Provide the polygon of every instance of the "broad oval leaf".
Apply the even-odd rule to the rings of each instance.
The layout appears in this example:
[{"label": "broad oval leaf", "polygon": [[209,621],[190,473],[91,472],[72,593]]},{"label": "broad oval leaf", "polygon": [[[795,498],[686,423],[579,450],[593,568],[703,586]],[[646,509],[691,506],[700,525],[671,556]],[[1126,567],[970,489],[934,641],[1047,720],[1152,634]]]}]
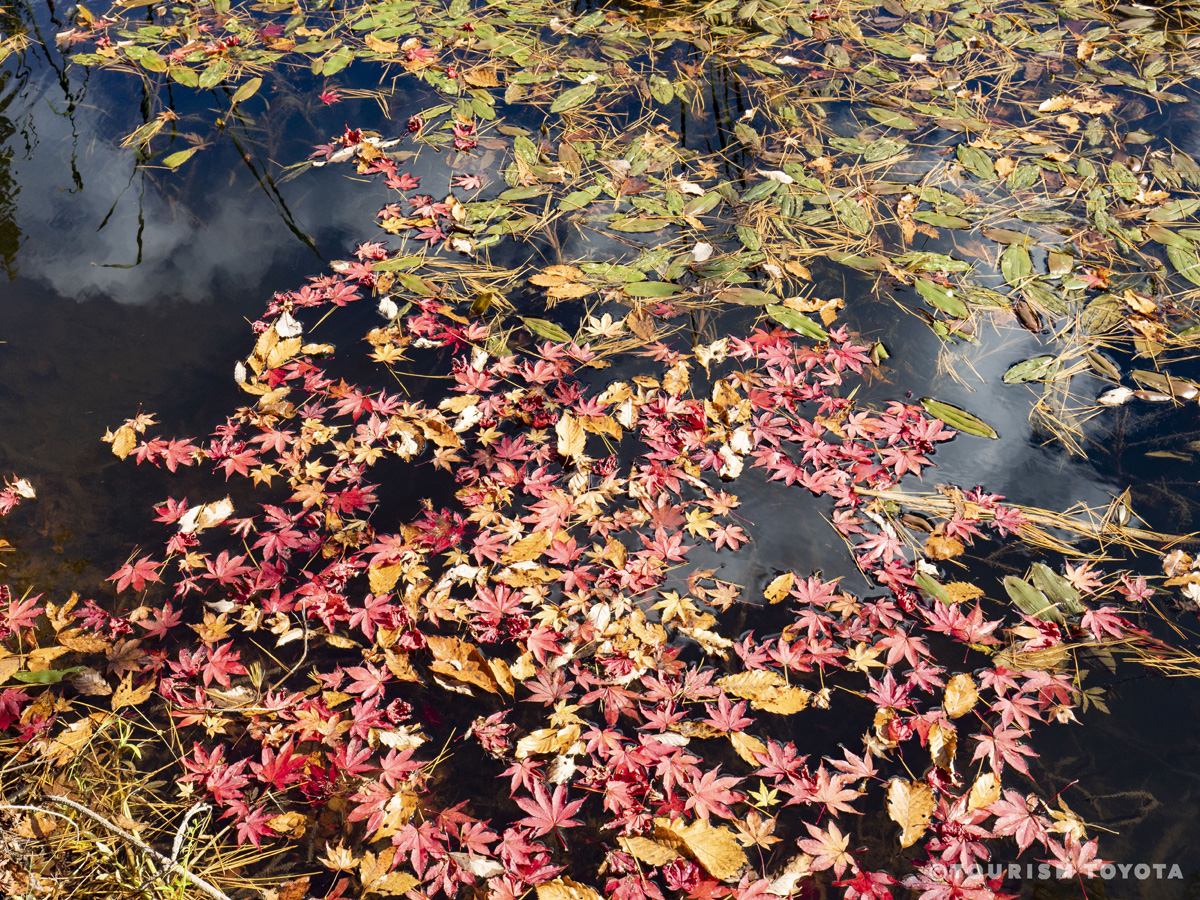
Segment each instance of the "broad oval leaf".
[{"label": "broad oval leaf", "polygon": [[1061,366],[1057,357],[1047,355],[1027,359],[1012,366],[1004,374],[1003,381],[1008,384],[1014,384],[1050,380],[1059,372]]},{"label": "broad oval leaf", "polygon": [[563,92],[552,104],[549,110],[553,113],[560,113],[580,107],[592,99],[597,89],[596,83],[584,85],[579,85]]},{"label": "broad oval leaf", "polygon": [[234,94],[230,102],[235,105],[243,102],[249,99],[258,91],[262,84],[263,80],[261,77],[255,77],[241,85]]}]

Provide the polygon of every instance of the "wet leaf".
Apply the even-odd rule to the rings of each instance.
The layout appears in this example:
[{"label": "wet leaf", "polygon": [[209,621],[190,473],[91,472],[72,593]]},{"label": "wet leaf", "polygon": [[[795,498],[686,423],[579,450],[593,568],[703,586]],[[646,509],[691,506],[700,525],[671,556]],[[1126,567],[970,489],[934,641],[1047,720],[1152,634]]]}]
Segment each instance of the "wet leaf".
[{"label": "wet leaf", "polygon": [[548,340],[560,343],[568,343],[572,340],[571,336],[555,323],[545,319],[530,317],[522,317],[523,324],[532,332]]},{"label": "wet leaf", "polygon": [[623,289],[626,294],[633,297],[648,298],[656,298],[667,297],[679,293],[683,290],[679,285],[669,283],[650,281],[640,281],[624,285]]},{"label": "wet leaf", "polygon": [[1027,582],[1012,575],[1005,577],[1003,583],[1006,591],[1015,605],[1028,615],[1062,625],[1065,621],[1061,612],[1042,592]]},{"label": "wet leaf", "polygon": [[904,848],[910,847],[918,841],[928,828],[936,804],[930,787],[922,782],[910,782],[899,778],[891,780],[888,790],[888,814],[892,820],[901,826],[900,844]]},{"label": "wet leaf", "polygon": [[560,113],[575,109],[589,102],[596,95],[597,85],[593,84],[579,85],[563,92],[551,105],[550,112],[555,113]]},{"label": "wet leaf", "polygon": [[260,77],[255,77],[242,84],[233,95],[231,99],[231,104],[236,105],[249,99],[259,90],[264,80]]},{"label": "wet leaf", "polygon": [[775,672],[764,670],[753,670],[720,678],[717,683],[727,694],[748,700],[754,708],[784,715],[796,713],[806,708],[812,696],[809,691],[789,685],[784,679]]},{"label": "wet leaf", "polygon": [[979,700],[977,688],[971,676],[965,673],[961,673],[951,677],[947,682],[945,689],[942,706],[948,716],[952,719],[957,719],[971,711]]},{"label": "wet leaf", "polygon": [[956,318],[964,319],[969,317],[970,313],[969,307],[963,300],[956,296],[952,289],[944,287],[924,278],[919,278],[916,282],[917,291],[932,305],[943,312]]},{"label": "wet leaf", "polygon": [[829,335],[816,321],[805,315],[783,306],[774,304],[767,306],[766,311],[775,321],[794,332],[819,341],[829,341]]},{"label": "wet leaf", "polygon": [[941,420],[955,430],[982,437],[995,439],[999,436],[992,427],[971,413],[949,404],[928,398],[922,398],[921,404],[929,414]]},{"label": "wet leaf", "polygon": [[1040,356],[1025,360],[1012,366],[1005,373],[1002,380],[1006,383],[1011,384],[1039,381],[1052,380],[1062,368],[1058,358],[1053,356]]},{"label": "wet leaf", "polygon": [[678,843],[683,851],[714,878],[720,881],[733,881],[748,864],[748,858],[731,830],[721,826],[716,826],[702,820],[695,820],[685,826],[681,819],[656,818],[654,822],[656,840],[667,840]]},{"label": "wet leaf", "polygon": [[168,168],[173,169],[177,168],[189,159],[196,153],[198,148],[193,147],[173,153],[163,158],[162,163]]}]

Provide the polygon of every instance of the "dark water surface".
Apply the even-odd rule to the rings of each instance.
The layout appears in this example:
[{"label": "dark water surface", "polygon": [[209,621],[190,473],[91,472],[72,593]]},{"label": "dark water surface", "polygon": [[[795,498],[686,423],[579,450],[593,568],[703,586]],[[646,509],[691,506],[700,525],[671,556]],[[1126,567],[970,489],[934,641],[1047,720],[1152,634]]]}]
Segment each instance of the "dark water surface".
[{"label": "dark water surface", "polygon": [[[51,36],[66,25],[41,6],[9,12],[32,20],[46,42],[4,62],[0,85],[0,316],[0,471],[30,479],[40,494],[5,521],[4,536],[17,547],[5,576],[15,584],[58,593],[73,589],[94,593],[136,544],[152,547],[163,534],[151,521],[150,505],[185,492],[194,475],[171,476],[113,458],[100,436],[141,409],[156,412],[167,436],[205,436],[242,402],[232,379],[232,366],[249,348],[246,320],[257,318],[272,292],[293,289],[379,232],[371,225],[384,196],[377,186],[330,165],[279,184],[285,166],[301,161],[347,122],[396,135],[406,116],[404,97],[392,98],[392,122],[371,99],[324,106],[314,84],[264,84],[270,106],[265,119],[214,130],[207,110],[179,108],[179,131],[198,130],[208,145],[177,172],[142,168],[121,139],[142,123],[143,99],[136,79],[66,65]],[[1034,431],[1028,419],[1032,393],[1000,382],[1009,365],[1040,352],[1041,337],[980,332],[980,346],[955,351],[966,384],[938,372],[941,342],[920,322],[850,278],[844,282],[847,320],[869,341],[883,340],[892,352],[888,382],[870,388],[877,399],[932,396],[977,412],[1001,433],[997,442],[962,436],[939,449],[925,483],[982,484],[1018,503],[1062,510],[1078,502],[1101,506],[1130,485],[1148,526],[1165,531],[1197,530],[1197,465],[1144,457],[1145,450],[1195,440],[1200,408],[1109,410],[1087,425],[1089,457],[1072,456]],[[1089,897],[1200,897],[1200,854],[1194,834],[1200,820],[1200,743],[1194,723],[1200,710],[1200,682],[1162,680],[1129,668],[1110,681],[1109,717],[1089,710],[1082,725],[1045,727],[1039,735],[1040,783],[1053,791],[1081,781],[1089,798],[1071,792],[1073,809],[1086,820],[1117,832],[1101,838],[1102,855],[1121,863],[1179,864],[1183,880],[1124,879],[1088,885]],[[786,567],[820,569],[828,576],[854,572],[849,557],[817,507],[768,489],[759,474],[748,469],[736,488],[753,517],[755,545],[727,566],[722,576],[748,585]],[[1080,896],[1078,884],[1020,881],[1026,896]],[[679,122],[688,140],[708,147],[717,131],[703,122]]]}]

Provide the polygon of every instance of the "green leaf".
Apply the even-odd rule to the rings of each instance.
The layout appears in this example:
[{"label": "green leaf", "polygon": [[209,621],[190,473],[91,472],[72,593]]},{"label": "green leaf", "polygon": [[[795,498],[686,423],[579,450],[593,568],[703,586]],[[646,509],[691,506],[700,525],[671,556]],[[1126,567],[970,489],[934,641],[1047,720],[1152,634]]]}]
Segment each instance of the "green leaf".
[{"label": "green leaf", "polygon": [[895,110],[876,108],[872,108],[867,111],[871,117],[884,126],[907,130],[915,129],[917,125],[912,119]]},{"label": "green leaf", "polygon": [[609,229],[614,231],[634,233],[656,232],[672,224],[672,220],[664,218],[646,217],[621,217],[608,223]]},{"label": "green leaf", "polygon": [[931,272],[964,273],[969,272],[972,268],[970,263],[939,253],[923,251],[909,251],[894,258],[894,263],[910,272]]},{"label": "green leaf", "polygon": [[722,198],[719,192],[711,191],[702,196],[692,199],[684,206],[683,215],[692,217],[704,215],[715,209],[720,203]]},{"label": "green leaf", "polygon": [[415,268],[424,262],[424,256],[405,256],[401,257],[395,257],[384,260],[376,261],[371,264],[372,271],[378,272],[389,271],[394,271]]},{"label": "green leaf", "polygon": [[62,669],[49,669],[37,671],[21,671],[14,673],[11,677],[15,680],[26,683],[39,684],[55,684],[59,683],[68,676],[84,671],[85,666],[75,666]]},{"label": "green leaf", "polygon": [[564,211],[570,211],[582,209],[595,200],[602,190],[599,186],[594,185],[587,188],[569,193],[559,203],[559,210]]},{"label": "green leaf", "polygon": [[664,282],[648,281],[642,281],[626,284],[623,289],[628,296],[647,298],[655,298],[671,296],[684,290],[678,285]]},{"label": "green leaf", "polygon": [[1200,285],[1200,259],[1195,251],[1184,251],[1175,246],[1168,244],[1166,250],[1169,259],[1177,271],[1194,284]]},{"label": "green leaf", "polygon": [[579,85],[564,92],[554,101],[550,108],[551,113],[562,113],[582,106],[592,99],[596,93],[597,87],[595,83],[584,85]]},{"label": "green leaf", "polygon": [[829,335],[817,322],[808,316],[780,305],[770,305],[765,309],[769,316],[780,324],[799,334],[821,341],[829,341]]},{"label": "green leaf", "polygon": [[947,314],[963,320],[969,316],[969,309],[965,302],[957,297],[952,291],[925,278],[919,278],[916,283],[917,290],[929,303]]},{"label": "green leaf", "polygon": [[1061,367],[1057,357],[1045,355],[1027,359],[1014,365],[1007,370],[1003,377],[1004,383],[1012,384],[1051,380],[1059,371]]},{"label": "green leaf", "polygon": [[188,149],[182,150],[171,154],[165,157],[162,161],[165,166],[171,169],[174,169],[186,162],[199,148],[193,147]]},{"label": "green leaf", "polygon": [[990,157],[983,151],[977,148],[970,147],[965,144],[959,144],[957,150],[957,156],[962,165],[975,176],[986,181],[994,180],[996,176],[994,165]]},{"label": "green leaf", "polygon": [[210,62],[199,76],[197,85],[200,89],[205,90],[211,89],[221,82],[229,70],[228,62],[220,58]]},{"label": "green leaf", "polygon": [[1007,246],[1001,257],[1001,272],[1005,282],[1011,285],[1017,285],[1031,276],[1033,271],[1031,257],[1025,246],[1021,244],[1012,244]]},{"label": "green leaf", "polygon": [[1065,620],[1060,610],[1038,589],[1026,582],[1014,576],[1009,575],[1004,578],[1003,583],[1006,591],[1013,602],[1022,612],[1045,621],[1053,622],[1059,624],[1065,624]]},{"label": "green leaf", "polygon": [[322,72],[327,77],[336,74],[349,66],[353,59],[353,55],[349,48],[343,47],[335,52],[323,65]]},{"label": "green leaf", "polygon": [[871,230],[871,222],[869,216],[861,205],[851,197],[845,197],[834,205],[834,210],[839,218],[850,230],[863,235],[869,234]]},{"label": "green leaf", "polygon": [[918,572],[914,579],[919,589],[932,597],[937,601],[946,605],[953,605],[953,599],[945,587],[924,572]]},{"label": "green leaf", "polygon": [[882,161],[897,156],[908,147],[908,142],[891,138],[880,138],[870,143],[863,151],[863,160],[869,163]]},{"label": "green leaf", "polygon": [[258,91],[262,84],[263,80],[261,77],[255,77],[246,82],[239,87],[232,97],[231,102],[234,105],[241,103],[250,98]]},{"label": "green leaf", "polygon": [[1041,562],[1035,562],[1031,568],[1032,579],[1035,586],[1062,611],[1070,615],[1080,615],[1088,609],[1081,603],[1080,594],[1070,582]]},{"label": "green leaf", "polygon": [[952,405],[928,398],[923,398],[920,403],[928,413],[936,418],[940,419],[952,428],[958,431],[977,436],[995,439],[999,437],[995,430],[988,424],[972,414]]},{"label": "green leaf", "polygon": [[558,325],[546,319],[527,317],[522,317],[522,321],[526,328],[541,337],[559,343],[569,343],[573,338]]},{"label": "green leaf", "polygon": [[914,219],[936,227],[959,228],[965,228],[970,226],[971,222],[965,218],[928,211],[921,211],[913,214]]}]

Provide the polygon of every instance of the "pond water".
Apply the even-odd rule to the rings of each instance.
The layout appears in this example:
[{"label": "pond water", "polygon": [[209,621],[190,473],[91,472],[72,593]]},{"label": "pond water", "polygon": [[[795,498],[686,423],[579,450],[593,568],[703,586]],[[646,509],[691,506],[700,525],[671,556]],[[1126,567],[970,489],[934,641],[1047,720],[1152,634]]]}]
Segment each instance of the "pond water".
[{"label": "pond water", "polygon": [[[134,76],[70,64],[52,37],[71,26],[62,9],[30,1],[9,10],[41,39],[5,60],[0,90],[0,252],[6,276],[0,285],[0,470],[31,480],[39,495],[7,518],[3,535],[15,546],[2,576],[15,588],[94,594],[136,546],[154,547],[162,531],[151,522],[152,506],[202,481],[116,460],[100,437],[140,409],[155,412],[167,435],[207,435],[244,400],[233,380],[233,364],[246,355],[247,321],[258,318],[272,294],[294,289],[379,233],[373,224],[383,200],[379,184],[335,165],[286,173],[348,124],[393,136],[403,133],[408,115],[432,102],[410,85],[387,98],[390,118],[370,93],[381,88],[373,69],[354,65],[336,80],[343,102],[327,106],[317,98],[325,83],[306,74],[268,75],[254,111],[214,126],[226,106],[200,92],[180,89],[170,98],[180,134],[197,134],[202,150],[176,171],[147,165],[122,139],[144,123],[149,103]],[[1014,503],[1062,511],[1076,504],[1102,508],[1128,487],[1145,527],[1172,534],[1195,530],[1200,501],[1196,454],[1188,444],[1200,437],[1200,406],[1131,405],[1101,411],[1081,427],[1083,455],[1072,453],[1029,421],[1035,393],[1000,380],[1012,364],[1050,350],[1053,335],[1016,329],[998,318],[979,322],[976,343],[947,344],[918,317],[900,313],[892,295],[860,273],[841,268],[817,293],[845,297],[843,321],[867,343],[883,342],[891,358],[863,394],[874,402],[931,396],[977,414],[1000,433],[995,441],[963,435],[939,448],[921,484],[908,478],[906,489],[983,485]],[[1048,794],[1080,784],[1087,792],[1068,793],[1077,814],[1103,831],[1102,855],[1119,863],[1180,865],[1181,880],[1124,878],[1087,884],[1087,897],[1194,897],[1200,893],[1200,854],[1194,849],[1200,796],[1200,682],[1189,678],[1168,681],[1130,666],[1105,682],[1110,714],[1081,713],[1084,724],[1050,727],[1039,738],[1038,782]],[[725,566],[722,576],[742,584],[764,583],[786,567],[846,576],[851,590],[869,592],[841,540],[826,524],[830,506],[781,495],[749,468],[736,485],[755,535],[751,551],[733,559],[703,550],[689,561]],[[681,108],[671,123],[687,146],[710,152],[726,139],[747,106],[731,87],[698,116]],[[1084,897],[1080,884],[1023,877],[1006,885],[1026,897]],[[993,569],[973,561],[972,573],[991,580],[1020,570],[1032,556],[995,553]],[[448,171],[435,155],[414,167],[431,194],[447,190]],[[1163,118],[1177,143],[1197,137],[1190,117]],[[581,236],[563,246],[563,256],[593,254],[604,242]],[[1108,387],[1100,378],[1081,374],[1071,389],[1090,399]],[[918,236],[913,250],[950,253],[951,245]],[[856,131],[861,113],[848,103],[840,110]],[[915,173],[939,159],[930,153],[909,163]],[[1178,451],[1176,458],[1146,457],[1155,450]],[[1181,624],[1195,624],[1193,613],[1178,612]],[[522,125],[520,108],[507,121]]]}]

